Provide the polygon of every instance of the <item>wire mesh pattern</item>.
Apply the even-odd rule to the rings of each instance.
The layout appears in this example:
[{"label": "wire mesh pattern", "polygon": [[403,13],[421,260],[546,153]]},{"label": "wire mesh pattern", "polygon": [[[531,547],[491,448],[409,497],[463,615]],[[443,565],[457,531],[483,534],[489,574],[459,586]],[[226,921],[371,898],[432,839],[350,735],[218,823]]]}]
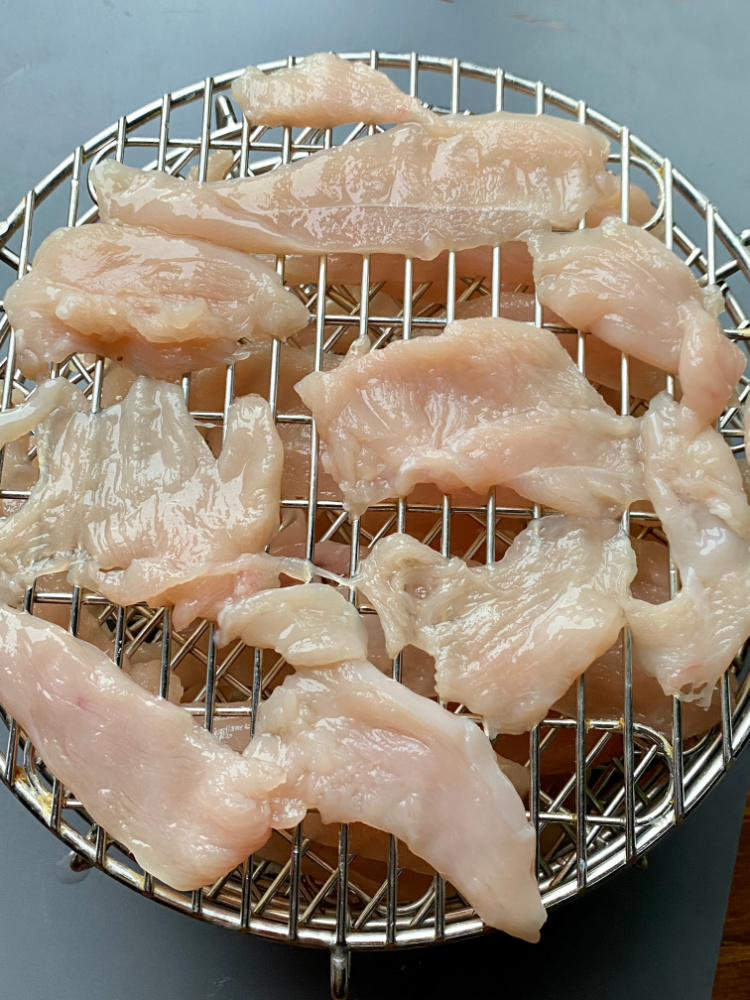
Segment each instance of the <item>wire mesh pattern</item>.
[{"label": "wire mesh pattern", "polygon": [[[2,779],[36,816],[76,852],[80,864],[91,864],[150,897],[214,923],[275,938],[338,948],[422,944],[481,933],[483,924],[456,891],[435,873],[415,872],[399,861],[399,844],[391,837],[358,855],[362,833],[345,827],[312,834],[308,827],[274,834],[268,846],[215,885],[190,893],[177,892],[141,870],[129,854],[89,819],[82,805],[50,775],[13,719],[3,714],[9,733],[0,761]],[[577,683],[575,718],[550,717],[525,737],[496,744],[502,753],[511,746],[530,771],[529,815],[538,833],[538,874],[545,904],[550,907],[584,890],[640,856],[681,819],[721,777],[747,739],[750,722],[743,650],[722,682],[712,727],[699,736],[683,737],[682,706],[675,701],[667,734],[634,720],[630,644],[625,635],[623,705],[616,718],[589,718],[585,678]],[[95,223],[98,211],[87,179],[89,167],[107,156],[138,166],[206,179],[210,152],[230,151],[226,174],[254,175],[378,129],[371,126],[329,130],[254,127],[237,114],[226,94],[236,71],[173,93],[125,117],[77,149],[25,197],[0,228],[1,288],[26,271],[35,246],[56,226]],[[540,83],[455,60],[372,52],[347,55],[391,71],[397,83],[441,112],[503,110],[553,113],[589,123],[612,140],[611,168],[622,174],[622,217],[629,216],[629,181],[643,184],[657,207],[646,227],[658,232],[690,266],[702,285],[718,283],[724,297],[726,334],[741,343],[750,327],[747,312],[750,260],[743,241],[668,160],[597,111]],[[96,594],[45,579],[26,594],[26,610],[54,614],[76,633],[85,612],[110,632],[117,664],[145,649],[161,662],[160,691],[166,697],[174,673],[185,689],[182,706],[215,732],[233,721],[253,726],[257,707],[289,669],[281,658],[236,644],[218,649],[212,626],[202,621],[179,633],[171,627],[170,609],[114,606]],[[296,427],[311,449],[302,489],[285,492],[282,507],[303,526],[305,555],[314,560],[316,547],[325,541],[345,545],[352,572],[363,550],[388,533],[407,531],[448,554],[491,562],[501,557],[518,531],[545,510],[502,507],[492,495],[485,506],[466,506],[437,495],[428,502],[396,501],[375,505],[361,519],[349,523],[340,500],[323,488],[316,431],[310,417],[290,403],[279,343],[270,348],[269,400],[279,427]],[[484,274],[463,274],[460,255],[448,254],[443,279],[422,281],[413,261],[399,257],[399,280],[371,280],[371,259],[359,258],[356,280],[334,281],[325,257],[310,259],[307,280],[289,287],[307,304],[315,322],[296,341],[310,347],[317,370],[328,352],[342,352],[355,336],[367,335],[374,349],[395,339],[439,331],[468,302],[489,296],[489,313],[498,315],[503,284],[503,247],[493,249]],[[0,316],[3,411],[24,398],[32,387],[15,369],[15,343],[4,312]],[[85,390],[97,411],[110,369],[103,360],[76,355],[57,371]],[[222,427],[235,390],[235,368],[230,366],[215,410],[191,407],[191,379],[183,379],[184,398],[207,437]],[[744,378],[736,401],[723,415],[718,426],[735,453],[744,452],[741,409],[749,388]],[[666,544],[656,517],[646,509],[632,509],[623,520],[635,537],[653,537]],[[645,404],[630,393],[628,359],[622,357],[619,412],[641,414]],[[0,477],[0,502],[7,514],[29,494]],[[577,335],[579,368],[585,372],[586,337]],[[392,665],[397,680],[409,666],[399,658]],[[293,63],[292,59],[264,65],[267,70]],[[282,257],[277,270],[289,276]]]}]

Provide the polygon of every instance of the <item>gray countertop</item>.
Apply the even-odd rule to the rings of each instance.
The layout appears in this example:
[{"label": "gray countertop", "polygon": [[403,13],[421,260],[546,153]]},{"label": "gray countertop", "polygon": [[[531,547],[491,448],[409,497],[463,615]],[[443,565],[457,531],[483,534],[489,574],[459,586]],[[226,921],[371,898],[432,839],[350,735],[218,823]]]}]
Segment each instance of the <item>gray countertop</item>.
[{"label": "gray countertop", "polygon": [[[245,64],[324,49],[410,51],[459,57],[543,80],[609,114],[674,161],[738,230],[750,225],[750,141],[746,44],[750,27],[748,0],[454,0],[378,0],[366,5],[344,0],[265,0],[81,0],[1,1],[3,56],[0,72],[0,215],[7,213],[31,186],[75,146],[117,118],[167,91]],[[529,998],[617,999],[635,995],[663,1000],[709,1000],[750,769],[750,754],[744,755],[724,782],[688,821],[651,855],[648,869],[629,871],[551,916],[540,946],[533,947],[498,936],[428,951],[354,957],[353,997],[454,996],[466,991],[497,993],[521,982]],[[61,881],[63,849],[4,789],[0,791],[0,963],[3,997],[114,1000],[225,1000],[327,996],[327,955],[293,950],[199,924],[142,899],[95,871],[77,884]]]}]

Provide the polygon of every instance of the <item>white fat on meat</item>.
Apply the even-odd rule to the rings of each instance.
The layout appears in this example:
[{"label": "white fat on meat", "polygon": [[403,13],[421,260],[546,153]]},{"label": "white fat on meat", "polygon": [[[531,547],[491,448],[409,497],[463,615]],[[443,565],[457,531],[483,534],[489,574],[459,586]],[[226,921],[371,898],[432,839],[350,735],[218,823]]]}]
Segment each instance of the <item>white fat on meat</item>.
[{"label": "white fat on meat", "polygon": [[482,716],[491,731],[514,734],[533,728],[585,669],[614,643],[625,620],[623,605],[636,565],[629,541],[613,522],[552,516],[531,524],[519,534],[501,560],[487,566],[470,567],[460,558],[448,559],[407,535],[390,535],[378,542],[352,582],[378,613],[392,657],[409,642],[435,657],[435,688],[442,700],[462,704]]},{"label": "white fat on meat", "polygon": [[5,308],[16,335],[17,363],[24,375],[37,379],[47,372],[47,362],[63,362],[73,353],[92,353],[120,361],[137,373],[172,379],[199,368],[233,362],[248,355],[247,339],[287,338],[308,324],[308,312],[300,300],[282,285],[277,272],[257,258],[192,239],[170,237],[151,229],[99,224],[57,230],[44,240],[35,256],[31,271],[11,286],[5,297]]},{"label": "white fat on meat", "polygon": [[529,233],[528,244],[534,260],[534,276],[539,300],[576,329],[587,330],[613,346],[680,379],[683,404],[693,411],[704,426],[719,417],[747,363],[744,353],[725,336],[716,318],[722,297],[713,289],[703,291],[687,265],[650,233],[609,217],[599,228],[568,233]]},{"label": "white fat on meat", "polygon": [[31,738],[36,750],[55,776],[82,802],[90,817],[133,853],[145,870],[177,889],[193,889],[211,883],[234,868],[269,838],[272,823],[269,796],[286,779],[283,767],[259,757],[241,757],[194,723],[190,715],[164,699],[156,699],[118,668],[104,653],[56,626],[0,605],[0,701]]},{"label": "white fat on meat", "polygon": [[199,184],[156,171],[145,171],[110,160],[97,164],[90,173],[103,220],[149,226],[176,236],[186,236],[253,253],[299,254],[387,252],[429,259],[446,250],[457,250],[512,241],[530,228],[572,228],[597,201],[611,194],[616,181],[606,170],[609,142],[592,128],[551,116],[498,112],[486,115],[438,117],[433,125],[407,124],[327,150],[254,177]]},{"label": "white fat on meat", "polygon": [[309,374],[296,389],[312,412],[324,447],[323,465],[343,491],[347,509],[353,517],[386,498],[407,496],[418,483],[433,483],[446,494],[466,488],[484,496],[493,485],[507,485],[522,496],[570,514],[593,516],[615,515],[644,493],[635,448],[638,426],[634,418],[617,416],[581,374],[551,332],[499,318],[455,321],[441,335],[396,342],[361,356],[355,346],[334,372]]},{"label": "white fat on meat", "polygon": [[319,812],[323,823],[358,822],[393,834],[453,884],[486,923],[529,941],[537,941],[545,915],[534,874],[535,836],[518,793],[500,768],[490,744],[477,726],[384,676],[369,662],[350,662],[329,670],[306,671],[287,678],[259,708],[256,733],[278,741],[278,752],[268,752],[267,744],[251,745],[246,755],[259,761],[283,759],[287,772],[279,809],[283,811],[288,801],[300,800]]},{"label": "white fat on meat", "polygon": [[642,458],[648,495],[662,523],[681,582],[681,589],[674,599],[656,605],[633,599],[627,601],[626,610],[633,640],[633,655],[646,672],[658,680],[665,693],[709,706],[716,683],[750,633],[750,509],[743,489],[742,474],[728,445],[712,427],[697,431],[692,415],[664,393],[653,401],[642,423]]},{"label": "white fat on meat", "polygon": [[89,400],[65,379],[55,379],[38,388],[27,403],[0,416],[0,443],[26,423],[42,418],[35,431],[40,474],[25,505],[0,523],[0,580],[6,601],[15,602],[39,574],[69,569],[71,582],[92,588],[114,602],[127,605],[145,601],[154,606],[173,604],[175,628],[185,627],[195,616],[213,617],[225,598],[277,585],[280,571],[306,579],[309,570],[301,560],[279,560],[261,552],[278,528],[282,449],[267,402],[255,396],[241,397],[229,407],[225,441],[219,459],[215,459],[188,413],[180,387],[140,376],[122,402],[91,414]]},{"label": "white fat on meat", "polygon": [[402,123],[413,121],[429,123],[436,117],[416,98],[404,94],[387,75],[361,62],[344,59],[334,53],[317,53],[306,57],[294,65],[267,73],[254,66],[249,66],[232,84],[232,96],[253,125],[331,128],[343,124],[360,122],[368,124]]}]

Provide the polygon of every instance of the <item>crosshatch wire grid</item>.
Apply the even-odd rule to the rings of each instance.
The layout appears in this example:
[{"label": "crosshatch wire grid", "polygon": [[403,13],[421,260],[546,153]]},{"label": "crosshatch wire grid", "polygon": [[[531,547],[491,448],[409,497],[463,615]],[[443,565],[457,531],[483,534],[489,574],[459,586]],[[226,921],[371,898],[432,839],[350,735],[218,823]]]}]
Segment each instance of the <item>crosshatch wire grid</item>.
[{"label": "crosshatch wire grid", "polygon": [[[390,837],[380,863],[357,858],[346,826],[326,846],[310,840],[303,829],[275,834],[271,846],[214,885],[191,893],[177,892],[152,878],[100,827],[93,825],[79,802],[49,774],[13,719],[2,713],[9,732],[0,760],[0,777],[21,801],[74,851],[78,866],[93,865],[149,897],[210,922],[268,937],[333,948],[334,992],[344,992],[346,948],[425,944],[479,934],[485,927],[464,900],[436,874],[415,876],[399,864],[398,844]],[[585,678],[578,682],[576,719],[549,717],[530,734],[526,753],[532,782],[527,809],[538,834],[538,876],[547,908],[573,896],[638,858],[689,812],[724,773],[747,739],[750,721],[743,649],[720,684],[720,718],[701,736],[683,740],[681,704],[675,700],[669,737],[633,721],[629,641],[626,635],[622,716],[594,720],[587,715]],[[259,173],[377,129],[269,129],[248,125],[226,96],[236,71],[175,92],[123,118],[81,146],[32,190],[0,226],[1,288],[27,270],[36,245],[55,227],[95,222],[98,214],[86,176],[91,165],[106,157],[184,175],[192,167],[205,180],[210,151],[230,150],[234,176]],[[372,52],[346,55],[391,72],[397,83],[441,112],[507,110],[550,113],[588,123],[606,134],[612,143],[611,168],[622,175],[622,215],[629,217],[629,180],[647,188],[657,208],[646,228],[657,229],[704,284],[718,283],[725,298],[725,333],[741,343],[748,334],[747,306],[750,259],[743,240],[670,162],[606,116],[542,84],[458,60]],[[211,729],[239,716],[249,717],[283,672],[283,660],[241,647],[216,648],[213,627],[201,622],[178,634],[171,627],[169,609],[115,607],[87,590],[45,591],[41,586],[26,593],[27,610],[61,604],[74,634],[84,606],[112,631],[116,661],[148,644],[161,663],[161,693],[166,696],[170,674],[190,660],[201,673],[183,706]],[[405,259],[397,289],[388,283],[389,308],[384,308],[383,283],[370,280],[370,258],[362,257],[358,286],[327,281],[327,259],[316,259],[309,283],[293,287],[313,315],[315,368],[326,351],[339,350],[356,334],[368,335],[374,348],[414,334],[439,332],[463,301],[487,295],[497,316],[503,277],[503,248],[495,248],[486,275],[464,274],[455,253],[447,256],[445,284],[417,282],[412,261]],[[444,552],[490,562],[501,557],[518,526],[546,513],[538,508],[503,508],[491,495],[485,507],[458,506],[447,496],[430,503],[384,502],[350,525],[338,501],[320,497],[316,431],[311,426],[312,454],[304,496],[284,498],[285,513],[303,512],[307,554],[314,559],[316,543],[330,539],[348,545],[352,571],[363,547],[392,531],[409,531]],[[32,386],[15,371],[15,344],[5,314],[0,312],[3,411],[26,396]],[[86,390],[96,411],[106,370],[103,360],[76,355],[58,371]],[[312,424],[309,416],[284,411],[279,388],[283,352],[272,345],[268,397],[279,424]],[[723,414],[718,426],[735,453],[743,453],[741,409],[750,383],[743,377],[736,400]],[[234,368],[227,368],[223,409],[192,413],[202,428],[221,428],[234,391]],[[636,508],[622,519],[635,535],[663,539],[656,517]],[[642,413],[645,405],[628,391],[628,357],[622,356],[620,412]],[[568,757],[563,773],[547,773],[552,753]],[[3,488],[2,503],[23,501],[26,492]],[[578,365],[585,372],[586,338],[578,332]],[[294,63],[291,59],[263,65],[267,71]],[[190,377],[182,384],[190,406]],[[394,676],[400,678],[401,659],[393,663]]]}]

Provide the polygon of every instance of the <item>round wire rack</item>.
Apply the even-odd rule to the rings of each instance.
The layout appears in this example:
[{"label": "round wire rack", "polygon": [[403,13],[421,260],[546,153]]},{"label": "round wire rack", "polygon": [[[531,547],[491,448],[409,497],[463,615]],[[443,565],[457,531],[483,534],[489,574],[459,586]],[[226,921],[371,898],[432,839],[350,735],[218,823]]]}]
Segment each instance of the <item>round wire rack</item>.
[{"label": "round wire rack", "polygon": [[[80,802],[49,773],[13,719],[2,713],[9,734],[0,759],[0,778],[37,818],[72,849],[74,866],[95,866],[139,892],[206,921],[271,938],[331,948],[333,994],[346,993],[348,949],[420,945],[479,934],[486,928],[465,901],[436,873],[413,872],[401,864],[393,837],[377,857],[360,857],[347,827],[316,841],[303,828],[275,834],[268,847],[214,885],[189,893],[175,891],[142,871],[127,851],[90,820]],[[662,732],[634,719],[630,646],[626,640],[622,708],[610,718],[591,718],[587,712],[585,678],[577,683],[574,718],[550,716],[526,738],[497,743],[498,749],[529,765],[531,787],[527,807],[538,836],[537,870],[545,905],[551,908],[620,870],[654,845],[719,781],[747,739],[750,723],[744,649],[720,683],[714,711],[698,734],[683,728],[683,706],[676,701],[668,706],[669,723]],[[87,177],[91,165],[108,156],[137,166],[206,179],[212,152],[225,151],[225,175],[254,175],[378,129],[365,126],[327,130],[255,127],[242,118],[226,95],[237,70],[176,91],[124,117],[82,145],[34,187],[0,226],[0,257],[8,284],[27,270],[35,247],[53,228],[97,222],[97,208]],[[725,333],[741,343],[749,334],[750,259],[744,241],[670,162],[603,114],[539,82],[459,60],[372,52],[345,55],[389,71],[398,84],[439,111],[474,113],[499,109],[554,114],[584,122],[603,132],[612,143],[611,168],[622,175],[623,213],[627,218],[630,181],[644,186],[656,208],[647,225],[687,262],[702,285],[717,284],[723,295]],[[29,612],[58,604],[75,634],[84,607],[112,632],[117,663],[146,644],[161,659],[161,691],[166,694],[170,673],[190,672],[183,707],[215,730],[236,716],[250,716],[283,672],[283,661],[240,645],[215,649],[213,629],[203,621],[180,633],[172,629],[169,609],[113,606],[93,592],[45,587],[43,581],[25,595]],[[371,260],[362,257],[356,283],[328,281],[326,258],[314,259],[309,281],[292,287],[312,313],[317,368],[324,351],[341,351],[354,336],[367,334],[375,348],[397,338],[436,332],[470,300],[489,295],[495,309],[503,283],[503,247],[493,249],[483,274],[464,274],[460,255],[448,254],[444,279],[421,281],[413,262],[400,258],[400,280],[371,281]],[[392,502],[376,505],[360,520],[350,524],[340,502],[320,496],[317,448],[313,446],[304,497],[284,497],[283,507],[305,519],[308,556],[314,560],[316,543],[332,540],[349,546],[354,568],[362,547],[393,531],[407,531],[448,553],[491,561],[501,557],[517,530],[543,511],[503,507],[491,496],[485,506],[461,506],[442,496],[429,503]],[[2,410],[25,398],[32,386],[15,369],[15,340],[4,313],[0,312]],[[75,355],[59,371],[86,391],[97,410],[107,369],[104,360]],[[268,393],[279,426],[297,424],[317,442],[310,416],[285,410],[278,384],[284,370],[278,343],[272,347]],[[743,377],[735,400],[718,423],[733,452],[743,454],[742,413],[749,383]],[[632,509],[626,517],[633,535],[664,539],[657,518],[646,509]],[[220,428],[232,399],[233,371],[229,368],[222,409],[191,412],[202,429]],[[622,413],[642,413],[646,403],[630,394],[625,361],[619,395]],[[29,494],[0,479],[0,500],[6,512]],[[577,335],[579,365],[585,370],[585,337]],[[292,58],[263,65],[267,71],[294,63]],[[190,406],[190,377],[182,382]]]}]

